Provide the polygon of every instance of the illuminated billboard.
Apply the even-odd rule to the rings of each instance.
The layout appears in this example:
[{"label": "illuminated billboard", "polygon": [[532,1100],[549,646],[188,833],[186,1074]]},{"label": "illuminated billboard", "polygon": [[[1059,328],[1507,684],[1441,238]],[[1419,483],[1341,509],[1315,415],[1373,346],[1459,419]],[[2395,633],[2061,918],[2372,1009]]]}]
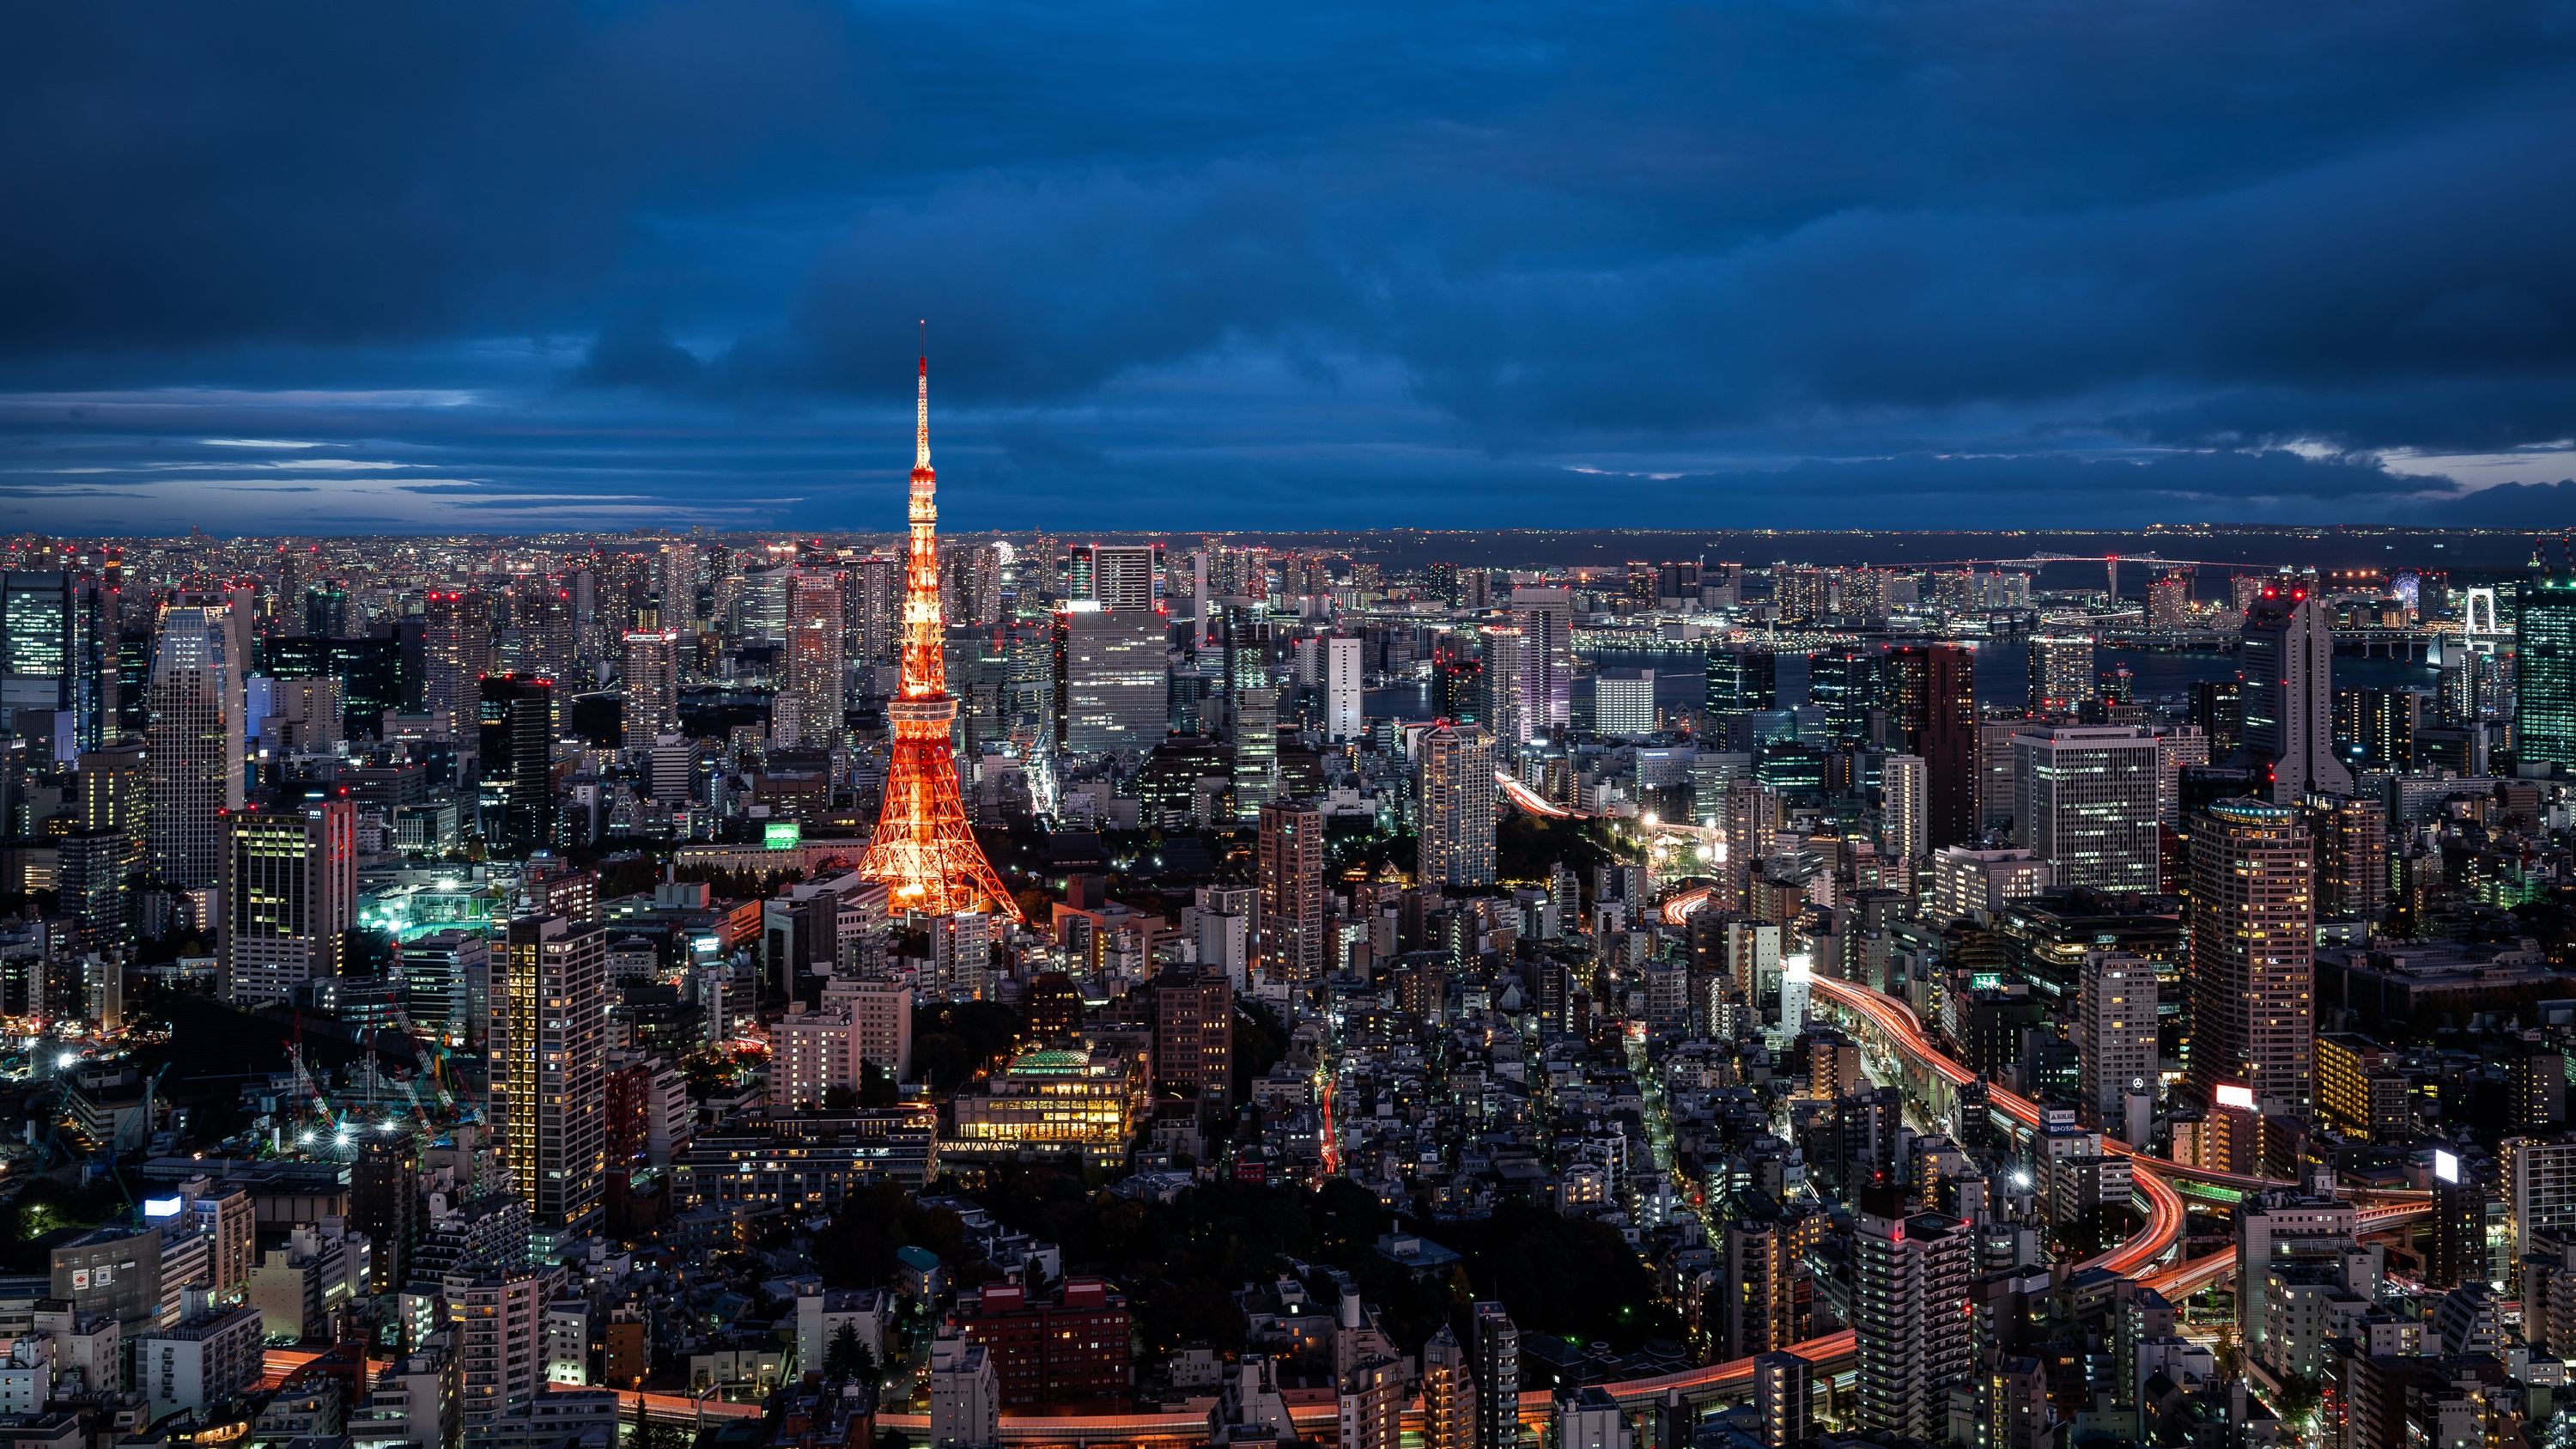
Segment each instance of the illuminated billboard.
[{"label": "illuminated billboard", "polygon": [[763,847],[768,850],[787,850],[797,848],[801,841],[801,824],[794,821],[776,822],[765,823],[763,831]]}]

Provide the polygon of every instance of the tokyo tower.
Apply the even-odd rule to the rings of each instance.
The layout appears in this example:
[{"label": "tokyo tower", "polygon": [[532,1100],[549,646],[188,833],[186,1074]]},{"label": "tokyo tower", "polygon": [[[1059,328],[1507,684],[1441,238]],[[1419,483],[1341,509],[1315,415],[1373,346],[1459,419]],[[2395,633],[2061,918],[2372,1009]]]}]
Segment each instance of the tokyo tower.
[{"label": "tokyo tower", "polygon": [[893,751],[879,819],[859,870],[864,877],[888,883],[894,911],[941,915],[980,910],[1018,921],[1022,915],[974,836],[963,810],[951,733],[956,704],[944,689],[943,630],[936,537],[935,481],[928,440],[927,357],[920,364],[917,399],[916,461],[910,477],[910,539],[906,579],[900,696],[886,707],[893,734]]}]

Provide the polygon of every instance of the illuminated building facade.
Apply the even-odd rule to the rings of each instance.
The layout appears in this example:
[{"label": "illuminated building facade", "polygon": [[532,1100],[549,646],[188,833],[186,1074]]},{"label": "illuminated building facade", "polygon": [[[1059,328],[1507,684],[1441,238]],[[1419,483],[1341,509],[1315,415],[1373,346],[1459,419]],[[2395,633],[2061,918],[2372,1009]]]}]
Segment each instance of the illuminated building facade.
[{"label": "illuminated building facade", "polygon": [[1062,1049],[1040,1049],[1021,1053],[1003,1072],[989,1079],[981,1093],[961,1093],[956,1099],[956,1137],[945,1149],[952,1152],[1033,1147],[1104,1152],[1111,1155],[1122,1153],[1145,1092],[1144,1062],[1115,1053]]},{"label": "illuminated building facade", "polygon": [[2249,798],[2220,801],[2192,821],[2189,906],[2194,995],[2190,1082],[2204,1100],[2213,1100],[2222,1084],[2246,1084],[2265,1109],[2303,1116],[2311,1109],[2314,1041],[2314,852],[2298,811]]},{"label": "illuminated building facade", "polygon": [[962,805],[951,732],[957,706],[944,687],[944,640],[936,534],[935,475],[930,463],[927,417],[927,358],[920,362],[917,396],[916,461],[910,477],[910,545],[907,563],[900,693],[885,709],[894,740],[879,818],[859,873],[889,885],[893,910],[940,915],[979,910],[1020,920],[1020,910],[973,835]]},{"label": "illuminated building facade", "polygon": [[340,974],[344,935],[353,925],[357,890],[354,804],[336,799],[289,810],[229,813],[224,819],[225,847],[220,961],[227,998],[244,1006],[286,1001],[306,982]]},{"label": "illuminated building facade", "polygon": [[521,917],[508,923],[502,982],[494,989],[493,1016],[498,1045],[494,1101],[505,1162],[540,1226],[576,1226],[598,1211],[604,1193],[606,1165],[605,926],[549,915]]}]

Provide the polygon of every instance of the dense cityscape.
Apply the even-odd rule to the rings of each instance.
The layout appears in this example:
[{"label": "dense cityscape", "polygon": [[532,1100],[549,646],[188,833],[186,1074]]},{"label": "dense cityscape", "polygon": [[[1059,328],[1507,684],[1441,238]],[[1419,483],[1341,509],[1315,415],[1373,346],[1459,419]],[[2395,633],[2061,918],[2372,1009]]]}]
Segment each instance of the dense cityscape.
[{"label": "dense cityscape", "polygon": [[2556,1446],[2576,1322],[2576,935],[2568,852],[2576,731],[2576,559],[2557,538],[2455,531],[2166,530],[2094,556],[2007,534],[1945,559],[1943,535],[1818,535],[1835,557],[1718,557],[1689,534],[1624,534],[1634,561],[1568,562],[1545,536],[940,535],[925,362],[906,534],[13,538],[4,545],[0,1011],[8,1016],[0,1434],[49,1449],[225,1443],[481,1449],[1333,1444],[1338,1449],[1739,1449],[1760,1444]]}]

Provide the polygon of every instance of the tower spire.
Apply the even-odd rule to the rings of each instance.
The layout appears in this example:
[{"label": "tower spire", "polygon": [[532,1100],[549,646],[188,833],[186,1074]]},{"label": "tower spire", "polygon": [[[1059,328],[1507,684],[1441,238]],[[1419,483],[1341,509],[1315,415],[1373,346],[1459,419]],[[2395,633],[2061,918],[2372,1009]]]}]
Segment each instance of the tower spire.
[{"label": "tower spire", "polygon": [[916,457],[909,484],[909,544],[906,568],[900,695],[886,706],[893,742],[879,820],[859,869],[863,877],[888,883],[895,911],[933,915],[982,911],[1018,920],[1021,913],[977,841],[963,810],[952,731],[957,705],[944,687],[944,630],[936,536],[935,476],[929,459],[926,349],[918,361],[916,400]]},{"label": "tower spire", "polygon": [[917,393],[916,455],[914,470],[915,477],[931,474],[928,427],[927,380],[927,361],[925,353],[920,359]]}]

